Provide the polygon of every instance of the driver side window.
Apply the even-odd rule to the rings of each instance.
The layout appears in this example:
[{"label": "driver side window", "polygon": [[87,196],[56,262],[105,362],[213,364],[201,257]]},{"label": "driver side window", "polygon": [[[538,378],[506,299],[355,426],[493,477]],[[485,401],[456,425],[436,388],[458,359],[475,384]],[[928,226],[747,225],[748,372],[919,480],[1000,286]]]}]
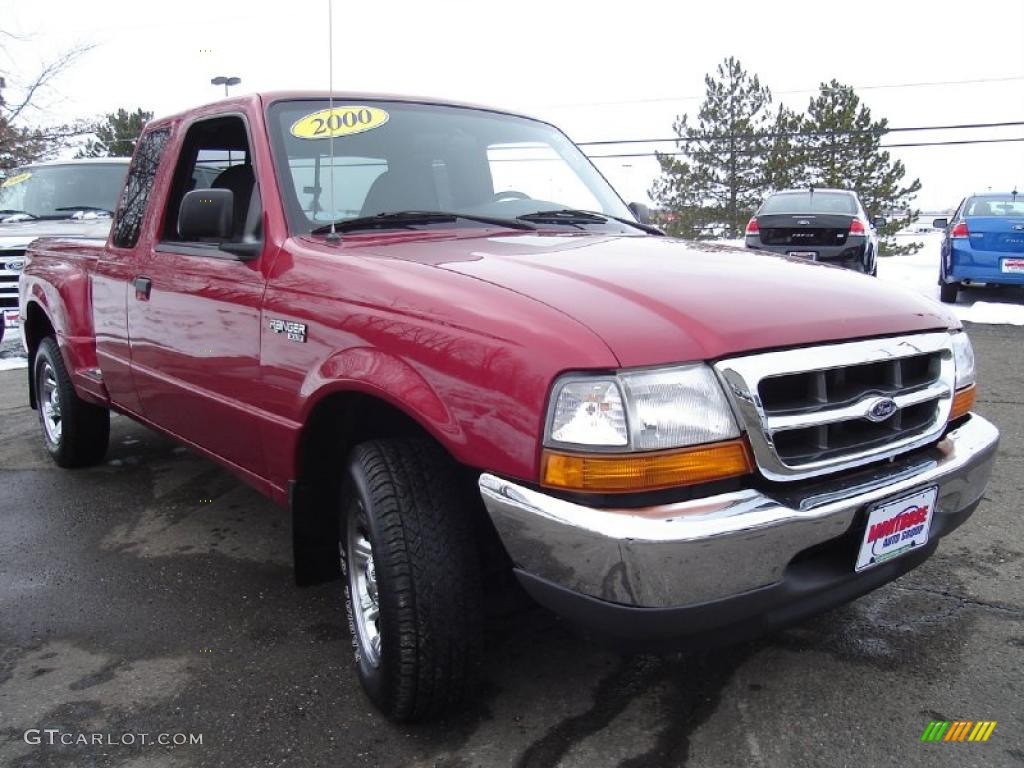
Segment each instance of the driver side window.
[{"label": "driver side window", "polygon": [[[206,245],[225,242],[238,243],[259,241],[262,237],[262,209],[245,121],[239,116],[227,116],[200,121],[190,127],[183,143],[165,213],[161,244]],[[201,237],[181,233],[179,226],[179,216],[186,195],[195,190],[225,190],[230,193],[230,227],[226,237]],[[227,196],[221,195],[222,202],[227,200]]]}]

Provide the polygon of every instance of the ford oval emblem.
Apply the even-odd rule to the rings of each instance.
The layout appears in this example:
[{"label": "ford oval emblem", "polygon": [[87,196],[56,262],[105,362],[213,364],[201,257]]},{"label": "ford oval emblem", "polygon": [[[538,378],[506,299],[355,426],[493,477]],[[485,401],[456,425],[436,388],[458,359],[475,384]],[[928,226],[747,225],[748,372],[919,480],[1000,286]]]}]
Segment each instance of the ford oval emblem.
[{"label": "ford oval emblem", "polygon": [[1024,224],[1016,224],[1012,226],[1015,231],[1024,231]]},{"label": "ford oval emblem", "polygon": [[884,421],[893,415],[896,411],[898,407],[895,401],[891,398],[885,397],[874,399],[869,405],[865,415],[868,420],[877,423]]},{"label": "ford oval emblem", "polygon": [[26,261],[20,259],[18,260],[11,260],[6,263],[6,268],[11,271],[17,272],[23,270]]}]

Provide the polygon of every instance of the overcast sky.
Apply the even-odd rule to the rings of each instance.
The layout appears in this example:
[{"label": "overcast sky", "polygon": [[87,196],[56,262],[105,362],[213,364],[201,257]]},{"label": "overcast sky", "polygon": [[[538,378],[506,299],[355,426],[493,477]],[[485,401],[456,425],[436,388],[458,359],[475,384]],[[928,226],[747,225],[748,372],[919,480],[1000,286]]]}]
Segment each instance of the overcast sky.
[{"label": "overcast sky", "polygon": [[[802,110],[818,82],[834,78],[855,86],[876,117],[887,117],[893,127],[1024,120],[1024,1],[989,4],[873,2],[713,2],[700,9],[686,2],[570,2],[515,0],[501,2],[375,0],[365,3],[335,0],[335,89],[435,95],[517,109],[555,122],[577,141],[669,137],[675,114],[698,109],[705,75],[725,56],[734,55],[776,93],[776,100]],[[20,72],[28,75],[44,60],[77,41],[96,44],[40,103],[47,109],[38,119],[58,121],[140,106],[163,115],[218,98],[223,89],[208,84],[213,75],[237,75],[244,81],[235,92],[291,88],[327,88],[327,0],[293,0],[289,3],[230,0],[147,3],[106,0],[0,0],[0,29],[32,38],[12,47]],[[893,150],[924,184],[917,203],[927,209],[954,205],[965,192],[1024,187],[1024,142]],[[627,200],[642,199],[658,168],[652,158],[598,160],[599,166]],[[1024,127],[895,135],[888,142],[1024,136]],[[882,86],[967,80],[996,81],[910,87]],[[653,147],[591,148],[591,154],[653,149]]]}]

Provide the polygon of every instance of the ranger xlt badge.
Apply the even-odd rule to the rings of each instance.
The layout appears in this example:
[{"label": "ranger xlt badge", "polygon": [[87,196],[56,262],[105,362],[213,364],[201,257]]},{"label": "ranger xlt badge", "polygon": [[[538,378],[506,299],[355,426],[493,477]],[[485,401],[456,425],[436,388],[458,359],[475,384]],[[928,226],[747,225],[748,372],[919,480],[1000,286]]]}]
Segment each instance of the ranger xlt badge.
[{"label": "ranger xlt badge", "polygon": [[269,325],[270,330],[276,333],[285,333],[289,340],[305,343],[306,339],[306,334],[307,328],[306,324],[278,319],[270,318]]}]

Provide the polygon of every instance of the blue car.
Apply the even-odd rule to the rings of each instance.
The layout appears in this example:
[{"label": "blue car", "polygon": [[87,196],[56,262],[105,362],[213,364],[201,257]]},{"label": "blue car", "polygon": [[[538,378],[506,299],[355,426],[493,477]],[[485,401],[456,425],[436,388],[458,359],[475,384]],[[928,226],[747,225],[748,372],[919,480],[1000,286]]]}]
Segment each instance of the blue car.
[{"label": "blue car", "polygon": [[954,304],[961,286],[977,283],[992,285],[1024,285],[1024,196],[1015,191],[1008,194],[981,194],[968,197],[962,201],[951,219],[935,219],[932,226],[945,230],[941,253],[939,282],[941,301]]}]

